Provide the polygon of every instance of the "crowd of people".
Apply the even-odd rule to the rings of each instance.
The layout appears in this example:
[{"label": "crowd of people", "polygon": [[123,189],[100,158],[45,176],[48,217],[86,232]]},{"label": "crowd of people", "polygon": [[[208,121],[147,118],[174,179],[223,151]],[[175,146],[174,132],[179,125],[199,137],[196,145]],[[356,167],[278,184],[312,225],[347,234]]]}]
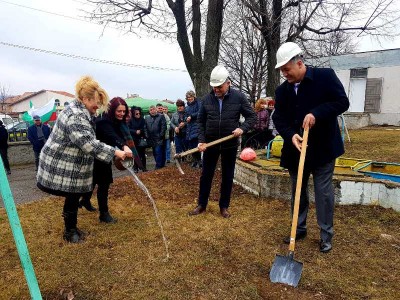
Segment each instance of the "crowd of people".
[{"label": "crowd of people", "polygon": [[[313,174],[318,225],[320,229],[320,252],[328,252],[332,249],[334,200],[332,178],[335,158],[343,154],[344,150],[336,117],[348,109],[349,101],[339,80],[331,69],[314,68],[305,65],[298,44],[285,43],[277,50],[277,67],[286,79],[276,90],[276,102],[271,98],[257,100],[253,109],[243,93],[231,87],[231,83],[227,69],[219,65],[212,70],[210,77],[211,92],[200,99],[191,90],[186,93],[186,102],[180,99],[176,101],[177,111],[170,115],[167,107],[160,104],[149,107],[149,115],[145,117],[140,107],[129,108],[124,99],[116,97],[108,101],[108,94],[89,76],[82,77],[76,85],[76,99],[61,112],[50,135],[37,117],[33,126],[30,140],[35,148],[35,141],[41,141],[37,156],[37,186],[47,193],[65,197],[63,212],[65,227],[63,236],[66,241],[73,243],[81,242],[85,237],[85,233],[77,228],[77,215],[79,206],[96,212],[90,201],[96,184],[100,223],[114,223],[118,221],[110,214],[108,206],[108,191],[113,180],[111,164],[113,160],[134,159],[134,172],[147,171],[146,158],[146,148],[151,148],[155,162],[155,169],[163,168],[171,159],[171,144],[173,140],[177,154],[196,147],[190,166],[201,169],[197,202],[197,206],[188,214],[192,217],[206,212],[215,171],[220,159],[221,179],[219,201],[220,215],[228,219],[231,215],[229,210],[237,153],[241,141],[244,147],[252,140],[264,146],[279,133],[284,141],[282,152],[281,166],[288,169],[292,183],[292,205],[294,198],[303,128],[311,128],[300,202],[299,221],[297,227],[296,239],[304,239],[307,234],[306,221],[308,209],[308,177]],[[230,139],[208,148],[209,143],[228,136]]]}]

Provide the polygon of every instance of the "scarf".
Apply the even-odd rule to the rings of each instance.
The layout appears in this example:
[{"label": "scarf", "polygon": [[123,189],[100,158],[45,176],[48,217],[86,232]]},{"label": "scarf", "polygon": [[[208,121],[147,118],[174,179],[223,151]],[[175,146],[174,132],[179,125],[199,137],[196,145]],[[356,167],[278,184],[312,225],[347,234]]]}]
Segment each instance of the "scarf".
[{"label": "scarf", "polygon": [[131,149],[133,154],[135,163],[138,168],[143,169],[143,165],[140,158],[135,146],[135,144],[133,140],[128,127],[126,123],[122,122],[121,121],[120,129],[122,133],[127,146]]}]

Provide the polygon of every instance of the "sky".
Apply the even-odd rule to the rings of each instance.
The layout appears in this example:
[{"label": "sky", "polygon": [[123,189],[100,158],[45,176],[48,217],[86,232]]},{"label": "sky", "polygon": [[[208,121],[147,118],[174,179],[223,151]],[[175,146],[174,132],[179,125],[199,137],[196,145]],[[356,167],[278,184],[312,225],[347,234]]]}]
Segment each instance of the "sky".
[{"label": "sky", "polygon": [[[125,98],[129,94],[138,94],[143,98],[176,100],[184,97],[186,91],[194,88],[186,70],[181,52],[176,42],[166,41],[160,38],[139,37],[133,34],[127,34],[111,28],[103,31],[103,27],[92,23],[59,16],[62,15],[82,19],[85,14],[82,10],[91,11],[92,7],[83,0],[0,0],[0,85],[13,95],[36,91],[43,89],[65,91],[73,94],[76,81],[83,75],[91,75],[109,93],[110,97],[120,96]],[[153,70],[94,62],[63,56],[59,56],[7,46],[1,43],[5,43],[97,59],[161,68],[177,69],[179,71]],[[380,45],[367,38],[361,41],[359,51],[368,51],[385,49],[400,48],[400,38],[392,42],[386,42]],[[42,12],[37,10],[47,11],[54,14]]]},{"label": "sky", "polygon": [[176,69],[180,71],[152,70],[92,62],[63,56],[59,56],[7,46],[0,44],[0,85],[6,88],[10,94],[17,95],[27,91],[50,90],[61,90],[74,94],[74,87],[77,80],[84,75],[91,75],[108,93],[110,97],[118,96],[125,97],[129,94],[138,94],[143,98],[175,100],[179,98],[184,98],[186,91],[193,88],[190,78],[186,70],[180,49],[176,44],[158,39],[141,38],[133,34],[127,34],[114,29],[106,29],[102,36],[103,27],[98,25],[9,4],[13,3],[68,16],[79,18],[84,15],[81,9],[92,10],[84,1],[66,0],[43,1],[39,0],[8,0],[0,2],[0,42],[80,56],[139,65]]}]

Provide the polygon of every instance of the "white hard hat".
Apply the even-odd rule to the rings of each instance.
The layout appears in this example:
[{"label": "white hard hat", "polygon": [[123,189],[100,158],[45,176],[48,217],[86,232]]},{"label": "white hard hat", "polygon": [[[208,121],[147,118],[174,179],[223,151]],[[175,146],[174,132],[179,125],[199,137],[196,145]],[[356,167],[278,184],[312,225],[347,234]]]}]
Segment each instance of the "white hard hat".
[{"label": "white hard hat", "polygon": [[229,74],[225,67],[220,65],[218,65],[212,70],[210,78],[210,85],[213,87],[219,86],[225,83],[225,82],[229,76]]},{"label": "white hard hat", "polygon": [[276,54],[277,63],[275,67],[276,69],[279,68],[284,65],[297,55],[301,54],[303,52],[297,44],[292,42],[286,42],[280,46]]}]

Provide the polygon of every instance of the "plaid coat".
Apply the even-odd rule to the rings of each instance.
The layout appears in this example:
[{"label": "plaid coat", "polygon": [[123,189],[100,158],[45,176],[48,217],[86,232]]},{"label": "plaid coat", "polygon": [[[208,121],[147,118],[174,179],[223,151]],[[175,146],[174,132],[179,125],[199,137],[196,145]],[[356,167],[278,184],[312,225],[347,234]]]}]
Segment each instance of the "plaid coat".
[{"label": "plaid coat", "polygon": [[115,149],[95,139],[95,132],[92,124],[90,113],[80,101],[74,100],[71,104],[60,113],[50,136],[43,148],[41,152],[37,177],[37,181],[43,186],[49,189],[71,193],[84,193],[92,190],[93,180],[93,169],[94,157],[105,162],[109,162],[113,160]]}]

